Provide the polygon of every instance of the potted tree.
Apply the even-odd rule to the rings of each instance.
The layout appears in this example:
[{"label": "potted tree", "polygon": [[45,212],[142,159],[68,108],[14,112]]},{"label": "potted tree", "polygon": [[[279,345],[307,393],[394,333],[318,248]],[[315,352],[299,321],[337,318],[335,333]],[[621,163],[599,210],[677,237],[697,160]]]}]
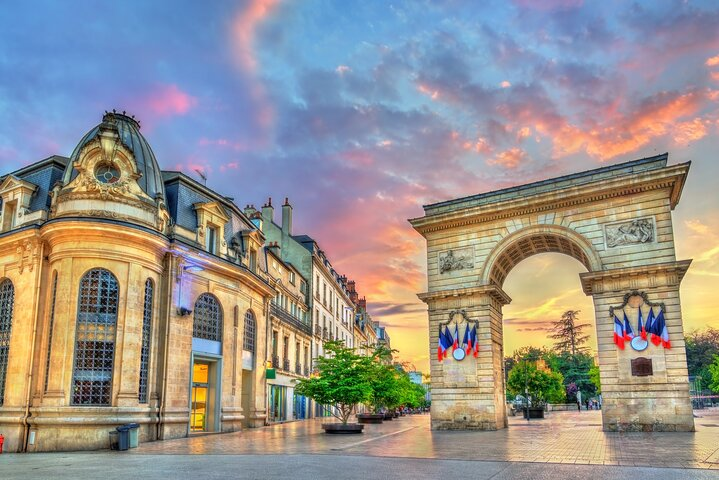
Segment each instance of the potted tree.
[{"label": "potted tree", "polygon": [[384,411],[395,407],[399,404],[401,393],[398,381],[399,373],[396,367],[390,364],[392,351],[384,346],[378,346],[373,355],[373,362],[371,368],[370,382],[372,391],[368,403],[371,409],[372,413],[359,414],[357,416],[359,423],[369,423],[376,424],[381,423],[386,417]]},{"label": "potted tree", "polygon": [[539,368],[536,362],[522,361],[513,367],[508,376],[507,389],[513,395],[524,395],[528,397],[525,409],[525,418],[544,418],[544,408],[547,403],[563,403],[565,395],[562,375],[547,368]]},{"label": "potted tree", "polygon": [[361,433],[365,425],[347,422],[355,410],[357,404],[369,402],[372,391],[370,376],[373,369],[372,358],[355,354],[354,349],[345,347],[342,341],[329,341],[324,344],[326,356],[317,358],[316,363],[317,373],[309,378],[298,380],[295,389],[296,393],[313,399],[320,404],[332,406],[331,413],[341,422],[321,424],[326,433],[338,434],[353,433]]}]

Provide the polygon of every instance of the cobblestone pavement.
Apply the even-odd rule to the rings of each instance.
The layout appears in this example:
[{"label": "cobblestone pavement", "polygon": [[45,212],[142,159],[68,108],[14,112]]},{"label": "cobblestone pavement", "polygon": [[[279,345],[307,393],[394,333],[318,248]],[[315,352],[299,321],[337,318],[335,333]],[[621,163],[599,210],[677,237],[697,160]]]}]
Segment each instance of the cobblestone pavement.
[{"label": "cobblestone pavement", "polygon": [[143,444],[132,454],[334,454],[388,457],[581,464],[719,469],[719,411],[698,412],[695,420],[697,432],[691,433],[610,433],[601,431],[601,413],[597,411],[550,412],[546,419],[527,421],[519,417],[510,417],[510,428],[492,432],[432,432],[429,428],[429,415],[408,416],[378,425],[365,425],[365,434],[354,436],[325,435],[321,429],[322,420],[300,421],[229,434],[211,435]]},{"label": "cobblestone pavement", "polygon": [[353,436],[332,436],[322,433],[321,420],[300,421],[228,434],[202,436],[141,444],[139,448],[124,452],[96,452],[41,454],[13,454],[0,456],[0,480],[74,478],[107,480],[133,478],[148,480],[166,478],[238,478],[345,479],[406,478],[414,480],[443,478],[502,479],[555,479],[559,478],[606,479],[719,479],[719,411],[697,412],[696,433],[602,433],[600,412],[553,412],[545,419],[528,422],[518,417],[510,417],[510,428],[494,432],[430,432],[428,415],[409,416],[379,425],[366,425],[364,434]]}]

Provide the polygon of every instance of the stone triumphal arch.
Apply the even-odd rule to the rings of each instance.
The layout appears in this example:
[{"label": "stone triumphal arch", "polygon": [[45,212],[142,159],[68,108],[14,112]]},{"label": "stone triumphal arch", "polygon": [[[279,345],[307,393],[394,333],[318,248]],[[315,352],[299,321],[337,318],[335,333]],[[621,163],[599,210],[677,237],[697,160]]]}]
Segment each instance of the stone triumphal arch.
[{"label": "stone triumphal arch", "polygon": [[[549,252],[563,253],[580,261],[588,271],[579,275],[584,292],[593,298],[603,399],[603,426],[605,430],[686,431],[694,430],[688,383],[679,291],[681,281],[692,260],[676,260],[671,212],[679,201],[690,163],[668,166],[665,154],[538,182],[424,206],[425,216],[409,221],[427,241],[428,291],[418,296],[428,305],[429,315],[433,429],[497,429],[507,427],[504,389],[502,307],[512,300],[502,289],[505,278],[515,265],[531,255]],[[442,355],[442,349],[455,338],[455,347],[471,346],[466,355]],[[640,338],[641,325],[646,326],[647,339]],[[628,342],[634,332],[640,340]]]}]

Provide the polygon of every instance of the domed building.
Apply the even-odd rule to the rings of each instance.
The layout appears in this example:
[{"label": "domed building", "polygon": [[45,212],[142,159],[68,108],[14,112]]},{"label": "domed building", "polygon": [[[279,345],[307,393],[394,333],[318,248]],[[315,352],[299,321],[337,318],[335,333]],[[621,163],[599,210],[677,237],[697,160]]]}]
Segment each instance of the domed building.
[{"label": "domed building", "polygon": [[183,437],[196,432],[223,432],[264,424],[266,415],[264,365],[267,354],[264,339],[270,300],[277,293],[268,274],[263,232],[231,201],[179,172],[162,171],[153,152],[133,117],[111,111],[80,140],[70,157],[53,156],[0,177],[0,433],[4,435],[6,451],[46,451],[108,448],[108,433],[120,424],[139,423],[140,441]]}]

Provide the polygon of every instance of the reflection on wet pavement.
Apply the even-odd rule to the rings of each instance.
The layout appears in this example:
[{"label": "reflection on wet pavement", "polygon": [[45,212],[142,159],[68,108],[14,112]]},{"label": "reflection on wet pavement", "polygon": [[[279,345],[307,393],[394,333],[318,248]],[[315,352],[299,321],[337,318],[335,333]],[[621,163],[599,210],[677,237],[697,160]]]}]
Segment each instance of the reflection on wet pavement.
[{"label": "reflection on wet pavement", "polygon": [[299,421],[227,434],[209,435],[142,444],[134,454],[335,454],[368,456],[555,463],[625,465],[667,467],[719,468],[719,410],[698,412],[699,418],[695,419],[697,429],[695,433],[606,433],[601,430],[601,413],[597,411],[569,412],[551,412],[546,419],[527,421],[519,417],[510,417],[510,428],[492,432],[464,432],[430,431],[428,415],[407,416],[377,425],[366,425],[363,435],[326,435],[320,427],[327,419]]}]

